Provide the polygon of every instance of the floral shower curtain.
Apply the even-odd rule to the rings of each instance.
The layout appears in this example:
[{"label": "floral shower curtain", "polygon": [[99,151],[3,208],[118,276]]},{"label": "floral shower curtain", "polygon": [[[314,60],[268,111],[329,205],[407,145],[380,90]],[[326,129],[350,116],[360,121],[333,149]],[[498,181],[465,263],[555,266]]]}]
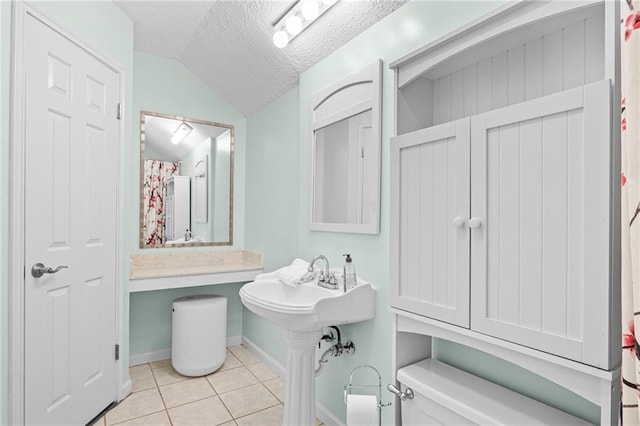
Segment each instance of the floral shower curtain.
[{"label": "floral shower curtain", "polygon": [[143,237],[146,244],[150,246],[159,245],[163,244],[164,240],[165,211],[164,206],[167,184],[167,179],[175,174],[179,173],[179,162],[168,162],[156,160],[144,160],[144,206]]},{"label": "floral shower curtain", "polygon": [[635,335],[635,329],[640,323],[640,219],[639,215],[640,211],[640,30],[640,0],[621,0],[621,89],[622,93],[621,106],[621,145],[622,225],[621,235],[622,253],[622,353],[622,397],[621,420],[623,425],[640,425],[638,385],[640,377],[640,366],[638,345]]}]

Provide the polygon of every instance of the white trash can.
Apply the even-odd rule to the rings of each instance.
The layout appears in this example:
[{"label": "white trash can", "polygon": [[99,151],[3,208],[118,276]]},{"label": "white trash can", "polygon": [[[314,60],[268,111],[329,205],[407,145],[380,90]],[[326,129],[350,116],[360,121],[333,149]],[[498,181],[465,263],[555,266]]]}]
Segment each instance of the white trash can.
[{"label": "white trash can", "polygon": [[213,295],[196,295],[178,298],[172,302],[172,352],[171,359],[173,368],[183,376],[201,376],[209,374],[221,367],[226,357],[227,301],[225,297]]}]

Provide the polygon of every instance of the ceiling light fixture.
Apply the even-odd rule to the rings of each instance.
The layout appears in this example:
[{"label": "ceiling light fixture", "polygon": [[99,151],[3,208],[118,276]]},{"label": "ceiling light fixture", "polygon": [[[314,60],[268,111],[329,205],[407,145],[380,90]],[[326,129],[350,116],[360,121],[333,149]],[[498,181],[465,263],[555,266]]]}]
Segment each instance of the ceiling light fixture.
[{"label": "ceiling light fixture", "polygon": [[337,2],[337,0],[298,0],[274,26],[273,42],[277,47],[282,48],[286,47],[290,41],[306,28],[320,16],[323,14]]},{"label": "ceiling light fixture", "polygon": [[177,144],[184,140],[185,137],[192,131],[192,127],[187,124],[187,123],[183,121],[177,128],[171,138],[171,142],[174,144]]}]

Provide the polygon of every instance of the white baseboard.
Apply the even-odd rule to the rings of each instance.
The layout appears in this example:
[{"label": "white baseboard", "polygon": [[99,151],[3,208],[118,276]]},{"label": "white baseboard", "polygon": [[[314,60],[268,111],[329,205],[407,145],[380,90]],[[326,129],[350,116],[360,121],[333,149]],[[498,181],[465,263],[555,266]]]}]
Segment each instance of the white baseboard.
[{"label": "white baseboard", "polygon": [[250,351],[256,355],[265,364],[269,367],[274,371],[284,380],[285,376],[285,367],[265,352],[254,343],[250,340],[244,336],[242,336],[242,345],[246,347]]},{"label": "white baseboard", "polygon": [[233,336],[228,338],[227,341],[227,346],[233,346],[240,345],[242,342],[242,336],[238,335],[239,336]]},{"label": "white baseboard", "polygon": [[171,348],[161,350],[152,352],[141,353],[141,354],[130,355],[129,360],[129,367],[148,363],[167,359],[171,359]]},{"label": "white baseboard", "polygon": [[[265,364],[273,370],[284,380],[285,374],[285,367],[265,352],[249,339],[242,335],[242,345],[244,346],[255,355]],[[327,426],[345,426],[345,424],[323,405],[316,400],[316,417]]]},{"label": "white baseboard", "polygon": [[[130,355],[129,360],[129,367],[167,359],[171,359],[171,348],[166,348],[166,349],[138,354]],[[240,345],[242,342],[242,336],[232,336],[227,338],[227,346],[231,346]]]},{"label": "white baseboard", "polygon": [[347,426],[329,410],[323,405],[320,402],[316,401],[316,416],[319,420],[323,422],[324,425],[329,426]]}]

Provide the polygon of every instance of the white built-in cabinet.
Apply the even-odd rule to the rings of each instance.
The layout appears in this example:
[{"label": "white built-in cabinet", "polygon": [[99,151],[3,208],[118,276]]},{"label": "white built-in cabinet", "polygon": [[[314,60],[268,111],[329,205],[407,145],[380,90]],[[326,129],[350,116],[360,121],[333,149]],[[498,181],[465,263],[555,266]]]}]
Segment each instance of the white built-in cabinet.
[{"label": "white built-in cabinet", "polygon": [[395,369],[431,355],[431,336],[447,339],[491,353],[552,380],[602,407],[602,424],[612,424],[617,415],[619,348],[619,253],[618,130],[613,122],[618,97],[617,2],[540,2],[511,3],[390,65],[395,71],[396,136],[391,139],[391,182],[390,307],[395,316]]}]

